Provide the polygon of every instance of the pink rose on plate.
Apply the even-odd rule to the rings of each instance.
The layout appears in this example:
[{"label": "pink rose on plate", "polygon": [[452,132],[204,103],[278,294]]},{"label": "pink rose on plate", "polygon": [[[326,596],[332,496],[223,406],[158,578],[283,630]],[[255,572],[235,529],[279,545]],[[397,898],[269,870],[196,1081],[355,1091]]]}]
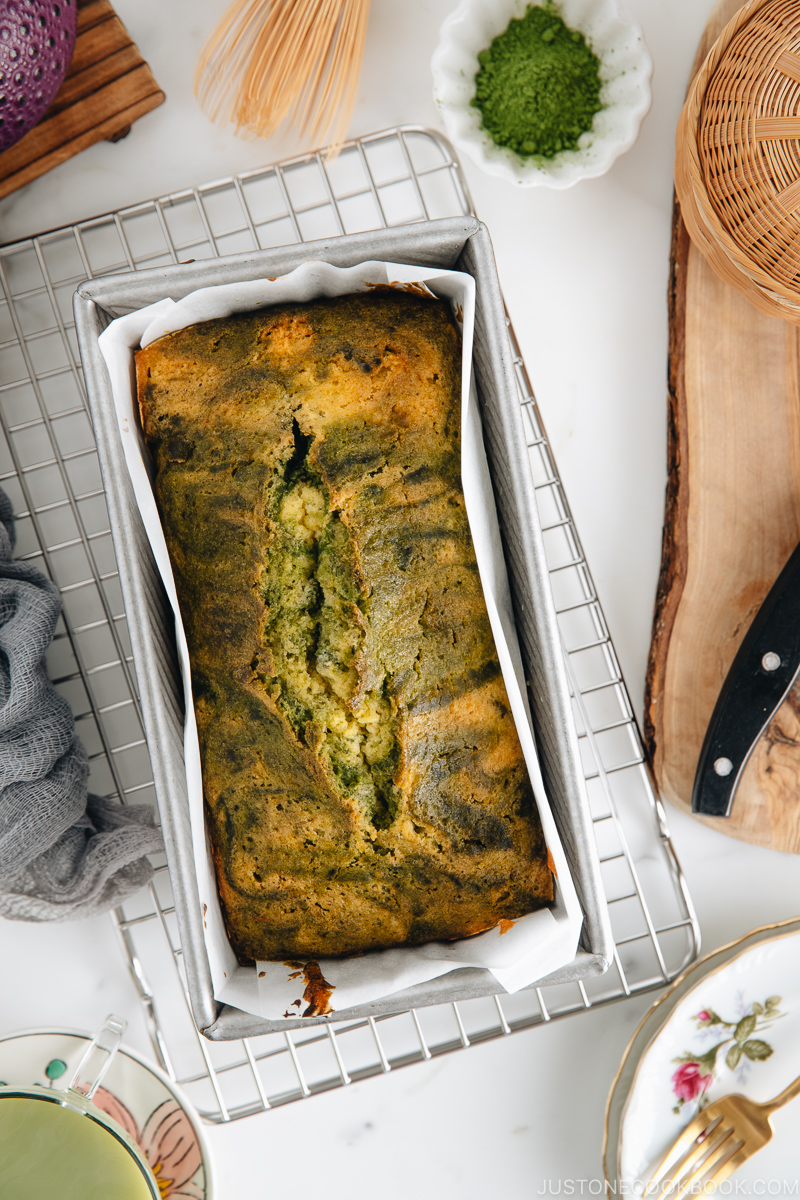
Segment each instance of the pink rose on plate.
[{"label": "pink rose on plate", "polygon": [[712,1082],[712,1074],[702,1075],[698,1062],[689,1062],[680,1066],[672,1076],[673,1088],[676,1095],[682,1100],[688,1102],[693,1100],[706,1091]]},{"label": "pink rose on plate", "polygon": [[711,1018],[711,1014],[706,1010],[702,1010],[697,1014],[696,1019],[701,1022],[706,1023],[710,1022]]}]

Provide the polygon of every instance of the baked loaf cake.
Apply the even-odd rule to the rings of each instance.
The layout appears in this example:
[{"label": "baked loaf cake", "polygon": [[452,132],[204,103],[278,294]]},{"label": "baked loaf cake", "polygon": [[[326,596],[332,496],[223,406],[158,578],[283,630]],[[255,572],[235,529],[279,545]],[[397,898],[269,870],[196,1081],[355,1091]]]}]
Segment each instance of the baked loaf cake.
[{"label": "baked loaf cake", "polygon": [[220,892],[232,945],[243,960],[330,956],[470,935],[545,905],[553,896],[546,846],[505,691],[484,602],[460,484],[460,343],[446,302],[387,289],[202,322],[153,343],[136,355],[141,416],[189,647],[208,818]]}]

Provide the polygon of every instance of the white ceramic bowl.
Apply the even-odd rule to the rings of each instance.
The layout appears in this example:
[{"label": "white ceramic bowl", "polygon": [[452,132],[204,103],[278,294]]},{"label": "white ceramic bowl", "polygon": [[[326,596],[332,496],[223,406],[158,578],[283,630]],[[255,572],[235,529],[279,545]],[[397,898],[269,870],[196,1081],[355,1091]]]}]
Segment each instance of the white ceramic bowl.
[{"label": "white ceramic bowl", "polygon": [[479,69],[478,54],[506,29],[511,19],[523,16],[532,0],[466,0],[443,22],[438,46],[433,57],[434,95],[451,141],[489,174],[500,176],[520,186],[568,187],[582,179],[604,174],[616,158],[632,146],[651,103],[652,62],[639,27],[621,20],[614,0],[555,0],[554,6],[568,26],[581,32],[600,61],[602,109],[595,115],[592,128],[580,137],[577,149],[560,153],[552,159],[520,158],[516,153],[496,145],[482,127],[479,110],[470,104],[475,94],[475,77]]}]

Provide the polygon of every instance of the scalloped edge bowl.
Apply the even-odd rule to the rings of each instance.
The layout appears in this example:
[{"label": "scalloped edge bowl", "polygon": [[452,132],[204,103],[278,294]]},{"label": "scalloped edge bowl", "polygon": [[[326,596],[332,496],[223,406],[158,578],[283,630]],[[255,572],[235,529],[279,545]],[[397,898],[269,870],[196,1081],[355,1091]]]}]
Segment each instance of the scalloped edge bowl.
[{"label": "scalloped edge bowl", "polygon": [[434,98],[451,141],[483,170],[522,187],[543,186],[560,189],[570,187],[582,179],[603,175],[617,158],[633,145],[651,102],[652,61],[639,26],[622,20],[614,0],[554,0],[553,6],[568,26],[583,33],[600,62],[602,108],[595,116],[591,130],[581,135],[577,150],[565,151],[550,160],[538,158],[525,159],[495,144],[481,125],[480,112],[470,104],[475,94],[474,82],[479,66],[477,55],[506,29],[511,19],[521,17],[529,7],[539,7],[528,0],[466,0],[444,21],[433,57]]}]

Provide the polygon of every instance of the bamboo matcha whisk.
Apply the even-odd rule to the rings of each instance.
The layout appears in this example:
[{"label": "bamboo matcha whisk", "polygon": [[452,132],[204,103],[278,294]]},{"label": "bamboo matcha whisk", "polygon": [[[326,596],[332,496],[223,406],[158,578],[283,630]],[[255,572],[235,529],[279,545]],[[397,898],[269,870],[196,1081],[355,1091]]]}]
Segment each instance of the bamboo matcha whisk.
[{"label": "bamboo matcha whisk", "polygon": [[326,135],[334,148],[343,138],[354,106],[366,32],[369,0],[234,0],[202,48],[195,71],[195,94],[212,121],[233,121],[237,132],[252,136],[269,136],[286,120],[318,145]]}]

